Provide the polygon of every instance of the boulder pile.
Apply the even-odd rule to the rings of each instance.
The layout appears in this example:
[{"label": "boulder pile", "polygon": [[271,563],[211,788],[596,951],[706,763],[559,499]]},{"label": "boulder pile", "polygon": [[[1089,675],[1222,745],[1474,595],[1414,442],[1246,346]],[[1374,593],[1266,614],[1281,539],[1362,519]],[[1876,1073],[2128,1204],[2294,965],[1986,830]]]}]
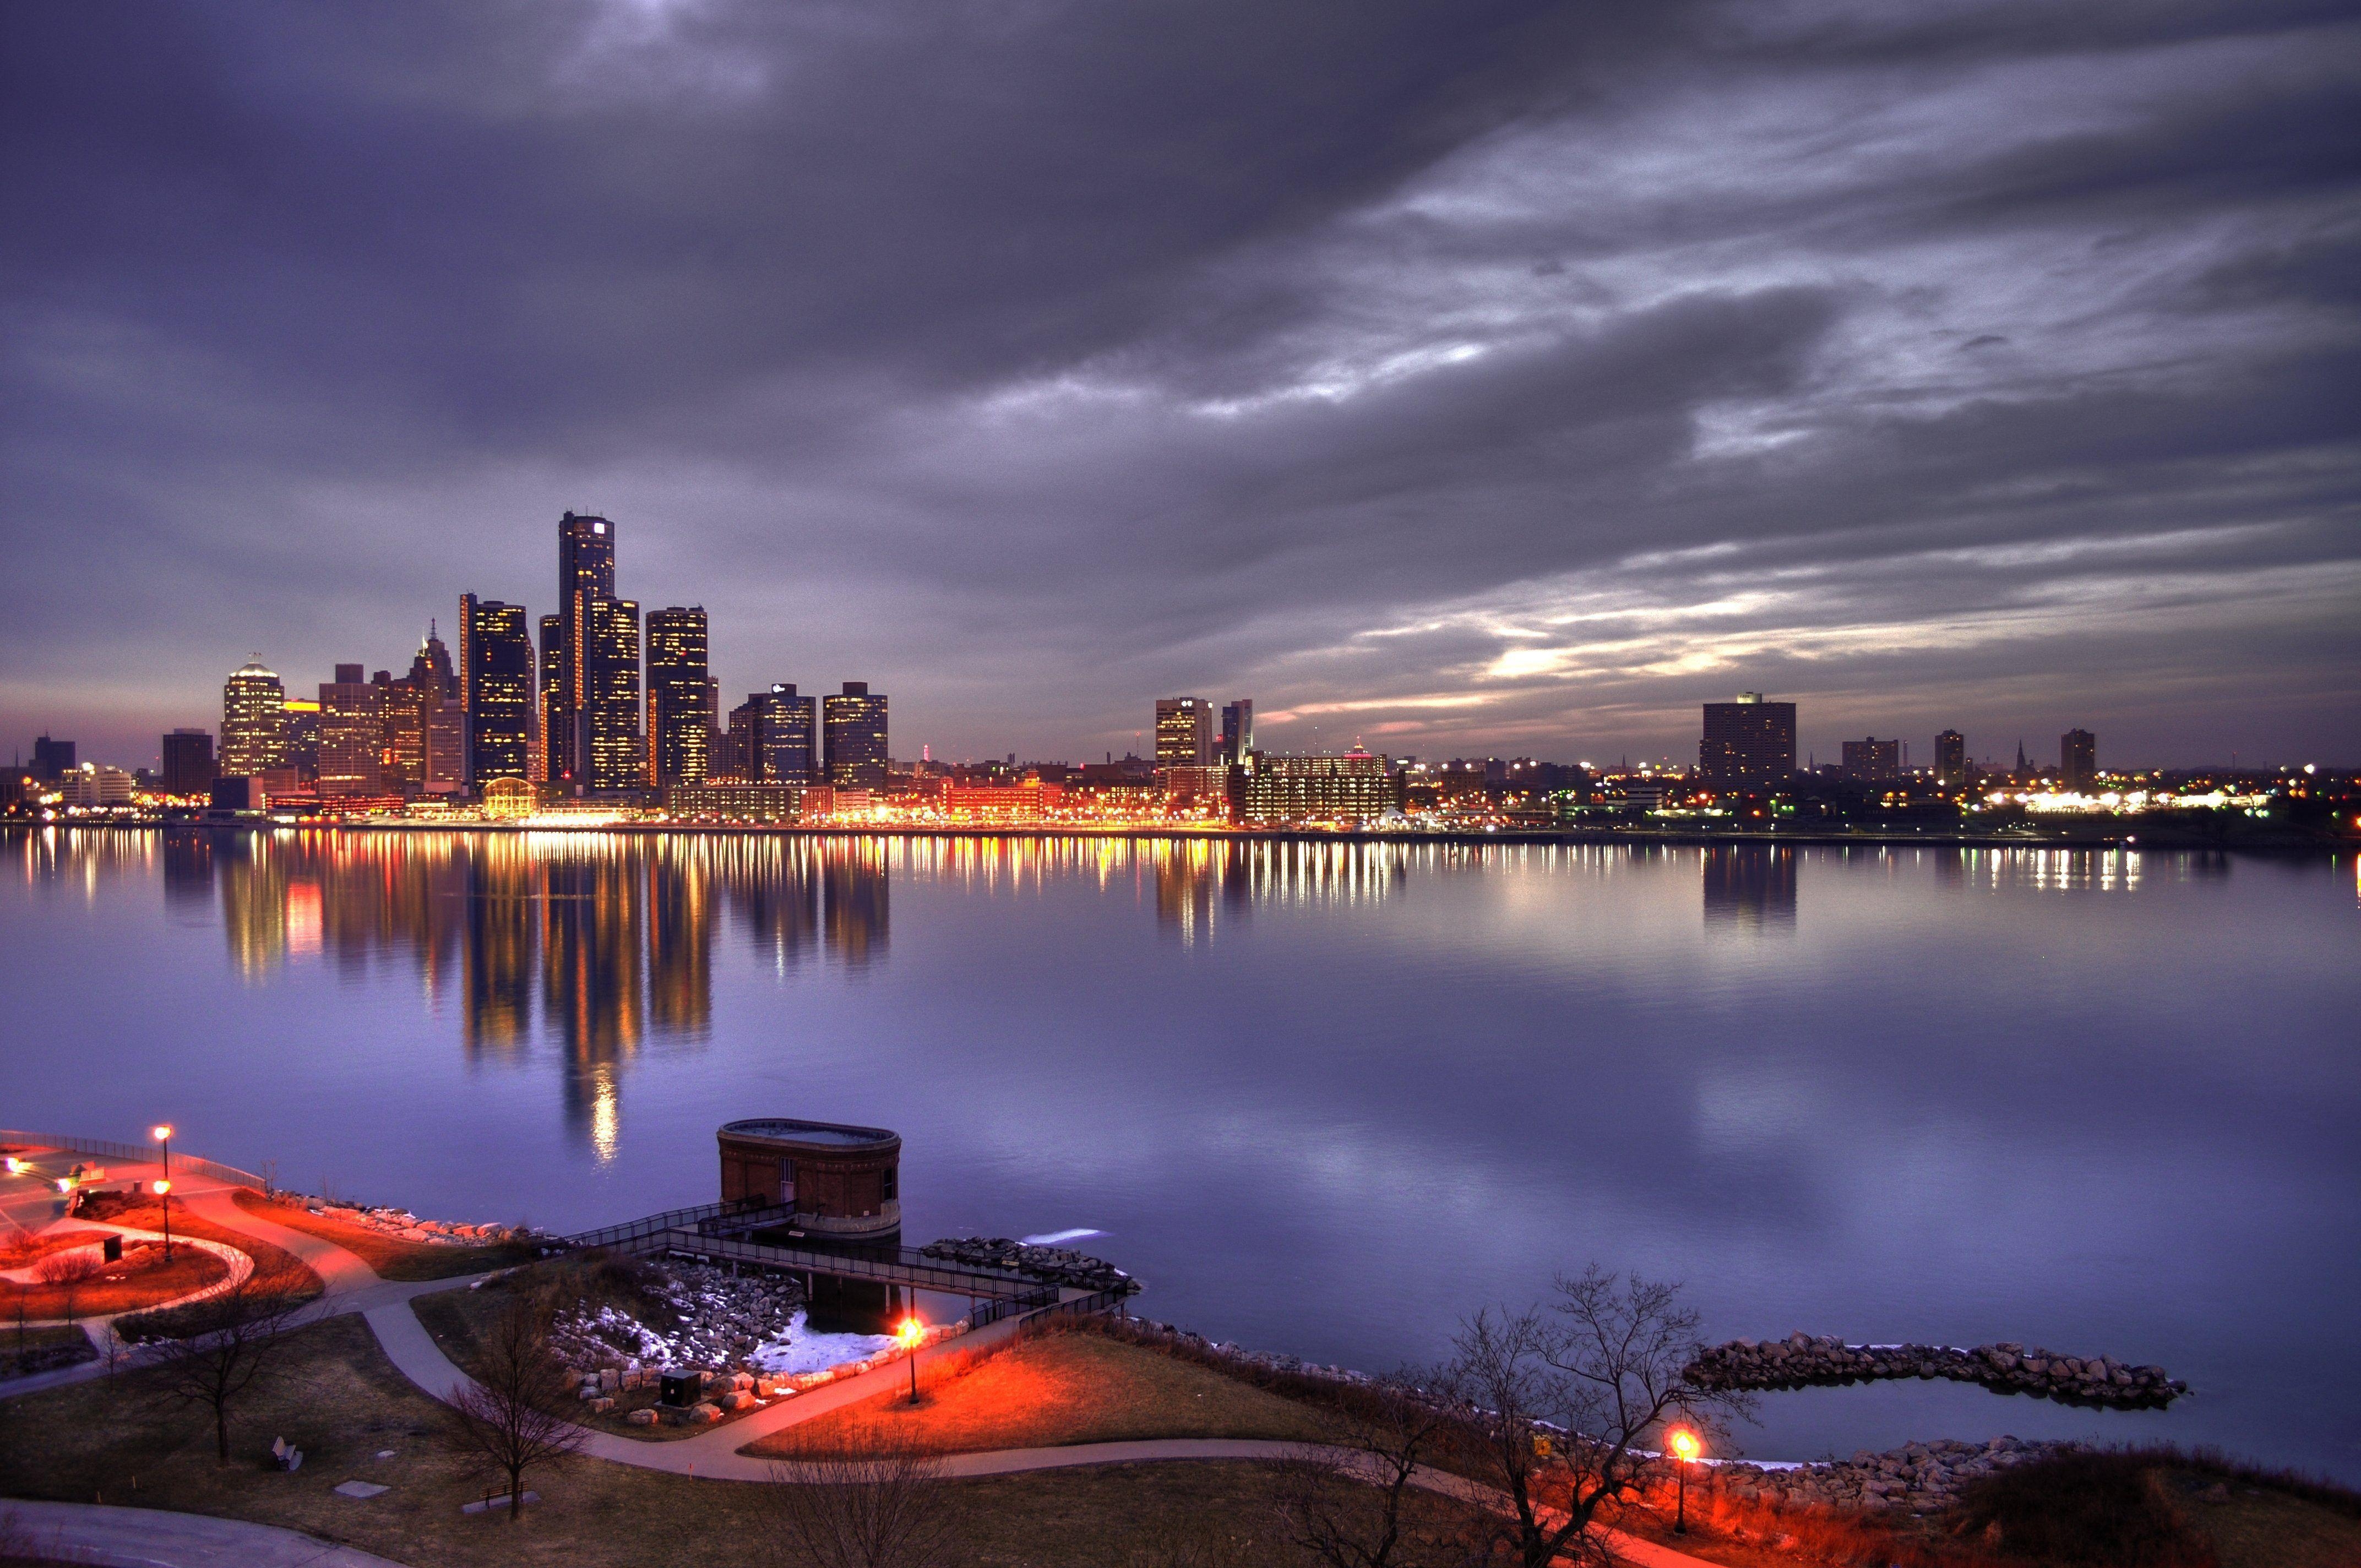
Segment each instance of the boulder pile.
[{"label": "boulder pile", "polygon": [[471,1224],[421,1219],[408,1211],[337,1202],[324,1199],[282,1192],[274,1195],[277,1201],[316,1215],[368,1228],[396,1239],[435,1245],[484,1245],[509,1243],[530,1243],[541,1238],[542,1234],[525,1227],[497,1223]]},{"label": "boulder pile", "polygon": [[2076,1358],[2008,1343],[1968,1348],[1924,1345],[1851,1345],[1833,1336],[1813,1337],[1798,1332],[1784,1340],[1761,1343],[1741,1339],[1705,1349],[1683,1372],[1687,1380],[1702,1388],[1774,1389],[1901,1378],[1941,1378],[1979,1384],[1997,1391],[2027,1393],[2074,1405],[2126,1409],[2162,1408],[2188,1391],[2188,1386],[2152,1365],[2130,1365],[2107,1357]]},{"label": "boulder pile", "polygon": [[947,1238],[920,1248],[922,1255],[976,1267],[988,1267],[1021,1273],[1051,1284],[1096,1291],[1121,1289],[1126,1294],[1137,1293],[1141,1286],[1124,1272],[1104,1260],[1062,1248],[1027,1245],[1007,1238]]},{"label": "boulder pile", "polygon": [[1689,1482],[1734,1499],[1789,1508],[1829,1508],[1875,1512],[1896,1508],[1921,1515],[1950,1507],[1965,1486],[1988,1475],[2074,1446],[2060,1442],[2030,1442],[2005,1435],[1981,1445],[1953,1441],[1912,1443],[1883,1453],[1857,1453],[1848,1461],[1772,1468],[1734,1461],[1694,1466]]},{"label": "boulder pile", "polygon": [[675,1258],[662,1266],[653,1294],[636,1311],[623,1311],[611,1305],[581,1303],[559,1314],[551,1332],[552,1349],[578,1378],[609,1372],[646,1376],[652,1386],[655,1368],[664,1366],[720,1370],[741,1365],[756,1346],[783,1336],[793,1315],[805,1305],[801,1290],[792,1280],[752,1274],[738,1275],[710,1265]]}]

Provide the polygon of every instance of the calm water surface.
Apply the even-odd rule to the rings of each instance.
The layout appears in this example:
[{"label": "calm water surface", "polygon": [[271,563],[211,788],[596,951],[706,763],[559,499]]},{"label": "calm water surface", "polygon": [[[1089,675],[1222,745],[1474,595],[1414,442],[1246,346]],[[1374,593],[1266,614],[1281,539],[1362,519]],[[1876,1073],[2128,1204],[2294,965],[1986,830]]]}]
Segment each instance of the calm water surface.
[{"label": "calm water surface", "polygon": [[1773,1396],[1740,1442],[1758,1457],[1803,1457],[1920,1437],[2070,1434],[2205,1442],[2361,1481],[2361,963],[2355,865],[2114,852],[1587,849],[608,836],[292,835],[256,839],[51,832],[0,839],[0,1124],[120,1138],[170,1118],[190,1151],[442,1217],[589,1225],[716,1196],[715,1125],[754,1113],[882,1124],[904,1134],[906,1238],[1102,1230],[1086,1243],[1148,1281],[1141,1310],[1249,1344],[1374,1369],[1438,1354],[1456,1317],[1488,1301],[1527,1302],[1591,1259],[1686,1280],[1711,1338],[1809,1331],[1872,1340],[2015,1341],[2162,1364],[2201,1390],[2171,1412],[2109,1415],[1920,1383]]}]

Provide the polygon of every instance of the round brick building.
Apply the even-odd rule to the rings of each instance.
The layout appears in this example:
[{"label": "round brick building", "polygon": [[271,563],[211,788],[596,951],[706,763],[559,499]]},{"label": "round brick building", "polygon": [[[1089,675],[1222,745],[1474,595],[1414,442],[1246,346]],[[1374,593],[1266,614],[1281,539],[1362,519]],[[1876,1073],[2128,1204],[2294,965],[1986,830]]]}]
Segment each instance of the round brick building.
[{"label": "round brick building", "polygon": [[901,1141],[897,1134],[884,1129],[779,1118],[756,1118],[730,1122],[718,1130],[722,1201],[779,1205],[793,1210],[792,1229],[810,1238],[873,1242],[893,1237],[900,1228],[898,1167]]}]

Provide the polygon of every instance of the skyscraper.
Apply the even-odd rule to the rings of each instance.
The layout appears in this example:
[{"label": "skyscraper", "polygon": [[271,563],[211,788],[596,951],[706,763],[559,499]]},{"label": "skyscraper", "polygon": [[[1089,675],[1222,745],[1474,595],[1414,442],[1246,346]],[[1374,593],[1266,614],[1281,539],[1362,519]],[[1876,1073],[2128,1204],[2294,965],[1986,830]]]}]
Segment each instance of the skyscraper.
[{"label": "skyscraper", "polygon": [[478,791],[492,778],[529,779],[534,698],[534,656],[524,607],[466,595],[460,600],[459,654],[460,699],[463,710],[462,775],[468,787]]},{"label": "skyscraper", "polygon": [[1240,698],[1223,707],[1221,710],[1221,729],[1217,761],[1226,764],[1242,766],[1254,748],[1253,725],[1253,699]]},{"label": "skyscraper", "polygon": [[2095,756],[2095,737],[2092,732],[2078,728],[2064,733],[2060,739],[2060,782],[2068,791],[2086,792],[2095,784],[2098,775]]},{"label": "skyscraper", "polygon": [[1953,729],[1946,729],[1936,736],[1935,779],[1939,788],[1964,788],[1969,784],[1967,759],[1963,734]]},{"label": "skyscraper", "polygon": [[584,587],[576,589],[565,656],[565,673],[570,685],[567,718],[573,728],[569,747],[573,781],[591,792],[642,788],[647,782],[647,761],[641,731],[641,618],[636,601],[598,596]]},{"label": "skyscraper", "polygon": [[839,786],[881,790],[885,786],[888,757],[888,700],[884,695],[871,695],[867,683],[846,681],[840,695],[829,696],[822,704],[829,782]]},{"label": "skyscraper", "polygon": [[56,782],[77,765],[77,750],[75,741],[56,740],[44,733],[35,740],[30,771],[36,778],[48,782]]},{"label": "skyscraper", "polygon": [[285,765],[285,691],[278,675],[258,663],[250,663],[232,674],[225,682],[218,766],[226,776],[257,776],[269,769]]},{"label": "skyscraper", "polygon": [[[549,780],[588,784],[588,766],[578,751],[583,731],[577,710],[579,685],[568,665],[581,636],[577,606],[586,593],[593,600],[612,600],[616,590],[614,530],[608,519],[566,512],[560,520],[558,613],[541,619],[541,642],[545,768]],[[633,698],[636,709],[636,664]],[[636,646],[636,611],[633,636]]]},{"label": "skyscraper", "polygon": [[1707,784],[1723,788],[1766,791],[1787,786],[1795,772],[1796,707],[1793,702],[1766,702],[1761,693],[1741,693],[1735,702],[1703,704],[1703,732],[1700,747],[1700,775]]},{"label": "skyscraper", "polygon": [[317,768],[318,792],[324,797],[373,797],[390,793],[386,774],[386,699],[390,682],[384,687],[364,679],[364,665],[341,663],[335,667],[335,680],[319,685],[320,740]]},{"label": "skyscraper", "polygon": [[647,731],[653,783],[662,786],[699,782],[712,771],[709,749],[718,717],[718,688],[708,673],[708,621],[702,607],[673,607],[647,613]]},{"label": "skyscraper", "polygon": [[[447,648],[431,628],[404,677],[389,683],[382,693],[386,735],[386,786],[391,791],[440,793],[457,786],[459,772],[456,729],[441,710],[456,698],[457,684]],[[438,734],[442,741],[439,756],[435,743]]]},{"label": "skyscraper", "polygon": [[1847,740],[1842,743],[1842,764],[1845,776],[1856,782],[1880,782],[1896,780],[1900,774],[1900,740],[1868,738],[1859,741]]},{"label": "skyscraper", "polygon": [[178,728],[161,737],[162,787],[166,794],[181,796],[208,796],[214,772],[213,735],[200,728]]},{"label": "skyscraper", "polygon": [[1155,707],[1156,764],[1159,768],[1209,765],[1213,759],[1213,708],[1204,699],[1196,697],[1158,698]]},{"label": "skyscraper", "polygon": [[745,704],[731,711],[729,736],[730,757],[724,767],[730,776],[747,783],[809,784],[817,781],[815,698],[798,696],[794,684],[775,684],[766,692],[751,693]]}]

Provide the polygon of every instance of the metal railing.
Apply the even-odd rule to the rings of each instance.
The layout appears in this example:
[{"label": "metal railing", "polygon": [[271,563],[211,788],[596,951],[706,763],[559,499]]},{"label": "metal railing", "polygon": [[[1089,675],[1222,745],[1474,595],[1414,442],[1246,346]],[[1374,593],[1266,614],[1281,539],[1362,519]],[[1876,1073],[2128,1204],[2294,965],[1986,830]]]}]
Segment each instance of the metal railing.
[{"label": "metal railing", "polygon": [[[147,1145],[0,1128],[0,1144],[33,1146],[142,1163],[157,1161],[160,1157],[159,1145]],[[233,1185],[268,1191],[269,1184],[261,1175],[198,1157],[177,1153],[171,1158],[175,1172],[188,1172]]]},{"label": "metal railing", "polygon": [[652,1250],[661,1244],[655,1239],[678,1230],[696,1228],[728,1216],[752,1212],[743,1202],[709,1204],[661,1212],[633,1221],[562,1237],[563,1245],[580,1248],[601,1247],[634,1252]]},{"label": "metal railing", "polygon": [[980,1302],[968,1313],[967,1321],[971,1332],[1012,1316],[1038,1311],[1056,1305],[1057,1290],[1045,1285],[1037,1291],[1013,1298],[993,1299]]},{"label": "metal railing", "polygon": [[724,1260],[840,1277],[866,1279],[972,1298],[1015,1297],[1043,1289],[1042,1282],[1021,1274],[946,1264],[910,1248],[898,1248],[891,1259],[857,1254],[780,1246],[676,1230],[655,1239],[648,1251],[667,1248],[710,1260]]},{"label": "metal railing", "polygon": [[1128,1299],[1131,1292],[1126,1288],[1100,1291],[1061,1301],[1044,1307],[1037,1315],[1043,1320],[1064,1317],[1091,1315],[1121,1307]]}]

